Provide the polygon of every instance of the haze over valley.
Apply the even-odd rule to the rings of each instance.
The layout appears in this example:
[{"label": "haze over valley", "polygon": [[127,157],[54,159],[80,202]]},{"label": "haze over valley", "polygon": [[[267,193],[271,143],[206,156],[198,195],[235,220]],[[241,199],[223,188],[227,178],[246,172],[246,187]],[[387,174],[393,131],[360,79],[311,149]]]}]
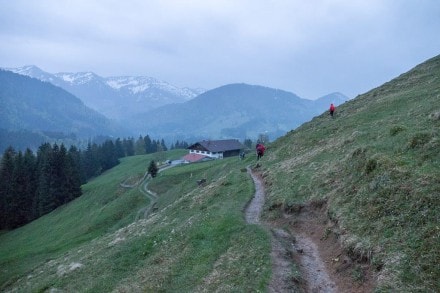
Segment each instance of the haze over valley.
[{"label": "haze over valley", "polygon": [[[240,140],[249,139],[255,140],[263,133],[273,140],[323,112],[332,102],[337,106],[349,99],[341,93],[333,93],[314,100],[303,99],[294,94],[281,90],[256,85],[232,84],[209,90],[179,88],[168,83],[149,77],[116,77],[104,78],[92,73],[64,73],[50,74],[33,65],[19,68],[10,68],[1,74],[10,81],[0,84],[0,88],[3,92],[3,129],[9,131],[27,131],[47,133],[58,132],[86,139],[95,136],[108,136],[117,137],[145,135],[147,134],[164,139],[170,144],[178,140],[191,142],[200,139],[236,138]],[[74,116],[80,117],[85,110],[93,121],[86,129],[86,121],[75,121]],[[96,123],[97,118],[93,118],[91,113],[96,116],[100,115],[101,123]],[[27,97],[27,93],[32,93],[34,98]],[[7,141],[3,140],[3,147],[7,147]],[[82,103],[81,108],[72,105]],[[20,110],[18,105],[27,105]],[[33,111],[36,106],[40,111]],[[52,106],[60,103],[58,107]]]},{"label": "haze over valley", "polygon": [[440,1],[359,0],[194,1],[0,0],[0,292],[328,292],[370,293],[375,292],[440,293]]}]

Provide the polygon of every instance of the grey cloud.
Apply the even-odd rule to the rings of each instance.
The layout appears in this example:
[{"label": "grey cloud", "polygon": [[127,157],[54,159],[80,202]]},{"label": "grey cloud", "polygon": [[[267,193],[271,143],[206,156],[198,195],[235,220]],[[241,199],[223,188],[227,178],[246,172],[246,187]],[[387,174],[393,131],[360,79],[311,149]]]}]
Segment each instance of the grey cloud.
[{"label": "grey cloud", "polygon": [[355,0],[337,1],[325,0],[303,1],[296,0],[264,1],[204,1],[200,0],[186,1],[169,0],[161,1],[46,0],[32,1],[17,0],[13,1],[0,0],[0,41],[4,44],[0,50],[1,66],[9,67],[34,64],[50,72],[65,71],[94,71],[101,75],[150,75],[179,85],[210,88],[233,82],[248,82],[290,90],[306,98],[314,98],[336,90],[351,96],[361,93],[388,80],[415,65],[439,53],[440,41],[437,36],[440,26],[440,4],[433,0],[412,1],[379,0],[365,1]]}]

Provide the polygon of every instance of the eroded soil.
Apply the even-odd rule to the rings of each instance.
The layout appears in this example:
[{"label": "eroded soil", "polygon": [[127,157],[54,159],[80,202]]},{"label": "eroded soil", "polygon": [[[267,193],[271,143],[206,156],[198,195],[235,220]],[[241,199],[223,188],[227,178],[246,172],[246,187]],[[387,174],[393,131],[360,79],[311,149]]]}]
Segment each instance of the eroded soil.
[{"label": "eroded soil", "polygon": [[[338,240],[337,233],[333,233],[335,226],[327,217],[327,206],[325,201],[313,202],[291,208],[282,212],[284,218],[269,222],[262,222],[260,218],[265,196],[263,180],[258,173],[248,168],[248,172],[254,180],[256,191],[254,197],[246,209],[245,216],[248,223],[259,224],[272,231],[272,277],[269,287],[269,292],[322,292],[326,293],[337,292],[364,293],[373,292],[374,284],[374,276],[366,260],[359,260],[349,257]],[[299,268],[300,275],[299,279],[292,274],[292,267],[293,263]]]}]

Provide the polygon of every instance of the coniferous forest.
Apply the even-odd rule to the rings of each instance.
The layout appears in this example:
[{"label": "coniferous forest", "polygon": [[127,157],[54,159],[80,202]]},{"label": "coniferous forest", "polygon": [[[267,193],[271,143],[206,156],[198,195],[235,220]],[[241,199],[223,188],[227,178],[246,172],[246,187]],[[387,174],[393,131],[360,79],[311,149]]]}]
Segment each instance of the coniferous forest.
[{"label": "coniferous forest", "polygon": [[[151,140],[148,135],[144,137],[140,136],[137,140],[133,138],[112,140],[108,139],[103,144],[88,143],[86,150],[81,150],[74,146],[67,148],[63,145],[44,143],[38,148],[36,154],[29,149],[25,151],[16,151],[12,146],[6,149],[0,161],[0,230],[14,229],[32,221],[37,218],[76,198],[82,194],[80,186],[90,179],[113,167],[119,163],[119,158],[129,156],[153,153],[167,150],[164,140]],[[171,148],[183,148],[189,144],[176,142]]]}]

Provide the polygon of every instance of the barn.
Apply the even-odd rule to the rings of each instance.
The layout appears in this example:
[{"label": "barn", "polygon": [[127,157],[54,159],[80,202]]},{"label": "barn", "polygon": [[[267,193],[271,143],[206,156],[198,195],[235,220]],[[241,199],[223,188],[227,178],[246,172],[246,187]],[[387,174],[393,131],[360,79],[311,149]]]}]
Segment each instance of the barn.
[{"label": "barn", "polygon": [[234,156],[238,156],[241,151],[245,149],[245,146],[235,139],[228,139],[226,140],[205,140],[197,142],[193,144],[188,147],[190,156],[192,154],[200,155],[211,158],[215,159],[219,159]]}]

